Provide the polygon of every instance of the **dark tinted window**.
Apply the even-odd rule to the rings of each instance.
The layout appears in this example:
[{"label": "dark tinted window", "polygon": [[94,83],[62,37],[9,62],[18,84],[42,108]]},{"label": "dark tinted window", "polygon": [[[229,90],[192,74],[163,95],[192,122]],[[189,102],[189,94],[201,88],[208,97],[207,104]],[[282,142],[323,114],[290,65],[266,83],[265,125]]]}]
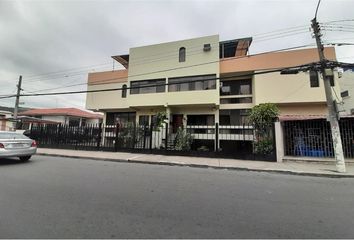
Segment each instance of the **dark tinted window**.
[{"label": "dark tinted window", "polygon": [[316,71],[311,70],[310,73],[310,87],[319,87],[319,81],[318,72]]},{"label": "dark tinted window", "polygon": [[135,81],[131,82],[131,85],[130,94],[137,94],[152,93],[156,93],[165,92],[165,83],[166,83],[165,79],[156,79],[158,80],[153,80]]},{"label": "dark tinted window", "polygon": [[127,86],[125,83],[122,87],[122,98],[126,98],[127,92]]},{"label": "dark tinted window", "polygon": [[139,125],[141,125],[148,126],[149,124],[149,115],[142,115],[140,116],[139,117]]},{"label": "dark tinted window", "polygon": [[187,115],[187,125],[214,125],[215,123],[215,116],[213,115]]},{"label": "dark tinted window", "polygon": [[179,50],[179,62],[185,62],[186,56],[186,49],[183,47],[182,46]]},{"label": "dark tinted window", "polygon": [[123,124],[128,122],[135,123],[136,118],[135,120],[136,115],[135,112],[120,112],[118,113],[107,113],[106,120],[106,124],[109,125],[120,123],[124,123]]},{"label": "dark tinted window", "polygon": [[244,98],[224,98],[220,99],[220,103],[223,104],[231,104],[248,103],[252,103],[252,99],[251,97],[248,97]]},{"label": "dark tinted window", "polygon": [[341,92],[341,97],[348,97],[349,95],[349,94],[348,90]]},{"label": "dark tinted window", "polygon": [[220,95],[248,95],[252,94],[252,80],[250,79],[246,79],[248,80],[238,80],[226,81],[222,81],[222,86],[220,89]]},{"label": "dark tinted window", "polygon": [[241,125],[245,123],[247,123],[247,117],[249,113],[249,110],[247,109],[237,109],[233,110],[220,110],[219,113],[219,117],[220,125]]},{"label": "dark tinted window", "polygon": [[182,91],[204,90],[216,89],[216,75],[202,75],[200,76],[181,77],[177,78],[169,78],[168,83],[169,81],[169,86],[168,88],[169,92]]}]

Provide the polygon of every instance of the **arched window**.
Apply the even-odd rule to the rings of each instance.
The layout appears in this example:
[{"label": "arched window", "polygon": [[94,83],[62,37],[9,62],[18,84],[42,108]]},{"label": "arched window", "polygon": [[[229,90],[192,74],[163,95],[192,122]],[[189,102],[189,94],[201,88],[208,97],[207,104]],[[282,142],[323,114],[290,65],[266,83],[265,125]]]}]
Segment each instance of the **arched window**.
[{"label": "arched window", "polygon": [[185,62],[186,56],[186,51],[185,47],[181,47],[179,50],[179,62]]},{"label": "arched window", "polygon": [[127,92],[127,86],[125,83],[122,87],[122,98],[126,98]]}]

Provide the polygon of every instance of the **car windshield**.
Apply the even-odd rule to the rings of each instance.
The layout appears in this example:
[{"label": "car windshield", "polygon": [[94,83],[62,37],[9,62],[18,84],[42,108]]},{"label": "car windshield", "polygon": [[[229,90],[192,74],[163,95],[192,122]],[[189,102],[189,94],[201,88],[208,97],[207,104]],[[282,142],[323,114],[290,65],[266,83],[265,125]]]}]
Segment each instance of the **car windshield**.
[{"label": "car windshield", "polygon": [[27,137],[22,134],[18,133],[4,132],[0,132],[0,139],[28,139]]}]

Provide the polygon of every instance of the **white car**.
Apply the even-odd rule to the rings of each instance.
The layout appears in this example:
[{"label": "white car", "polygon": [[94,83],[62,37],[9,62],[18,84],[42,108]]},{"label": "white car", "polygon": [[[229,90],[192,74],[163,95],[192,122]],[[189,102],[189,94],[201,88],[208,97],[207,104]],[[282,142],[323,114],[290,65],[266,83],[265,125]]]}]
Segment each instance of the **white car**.
[{"label": "white car", "polygon": [[28,161],[31,157],[32,155],[36,154],[37,148],[37,146],[36,141],[29,138],[22,134],[14,132],[2,131],[0,131],[0,159],[2,158],[13,157],[18,157],[22,161]]}]

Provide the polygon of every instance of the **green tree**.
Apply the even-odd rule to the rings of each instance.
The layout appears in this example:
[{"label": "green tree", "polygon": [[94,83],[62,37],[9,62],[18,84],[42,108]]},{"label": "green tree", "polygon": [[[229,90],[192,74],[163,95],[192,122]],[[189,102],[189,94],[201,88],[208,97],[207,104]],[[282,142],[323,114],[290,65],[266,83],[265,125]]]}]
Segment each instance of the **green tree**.
[{"label": "green tree", "polygon": [[273,151],[272,128],[274,122],[279,114],[279,110],[275,104],[271,103],[265,103],[257,105],[252,108],[250,113],[249,118],[250,123],[254,126],[256,135],[255,148],[254,148],[256,153],[264,154],[268,154]]}]

